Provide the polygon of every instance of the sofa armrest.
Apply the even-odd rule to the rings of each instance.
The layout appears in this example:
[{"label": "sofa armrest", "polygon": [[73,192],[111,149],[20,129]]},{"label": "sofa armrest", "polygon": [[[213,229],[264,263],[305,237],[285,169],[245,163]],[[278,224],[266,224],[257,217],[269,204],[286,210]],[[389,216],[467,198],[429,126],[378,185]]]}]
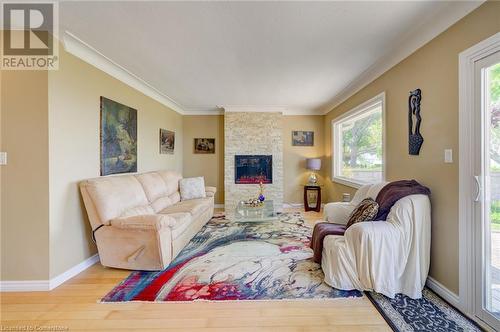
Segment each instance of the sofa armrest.
[{"label": "sofa armrest", "polygon": [[217,190],[216,187],[208,186],[205,187],[206,196],[209,197],[214,197]]},{"label": "sofa armrest", "polygon": [[329,203],[324,206],[324,220],[328,221],[333,223],[346,225],[349,217],[352,212],[356,206],[354,204],[347,202],[336,202],[332,203]]},{"label": "sofa armrest", "polygon": [[152,214],[150,215],[140,215],[128,217],[121,217],[113,219],[110,222],[111,226],[122,229],[139,230],[153,230],[158,231],[166,227],[173,227],[175,224],[175,219],[167,215],[158,215]]}]

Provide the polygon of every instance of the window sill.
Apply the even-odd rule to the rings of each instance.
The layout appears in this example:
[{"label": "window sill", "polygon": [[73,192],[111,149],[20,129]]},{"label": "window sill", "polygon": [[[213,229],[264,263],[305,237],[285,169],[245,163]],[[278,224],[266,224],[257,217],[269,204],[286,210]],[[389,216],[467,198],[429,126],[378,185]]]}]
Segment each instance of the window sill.
[{"label": "window sill", "polygon": [[333,177],[332,180],[332,182],[338,183],[343,185],[358,189],[362,186],[368,184],[370,183],[368,183],[358,182],[354,180],[341,177]]}]

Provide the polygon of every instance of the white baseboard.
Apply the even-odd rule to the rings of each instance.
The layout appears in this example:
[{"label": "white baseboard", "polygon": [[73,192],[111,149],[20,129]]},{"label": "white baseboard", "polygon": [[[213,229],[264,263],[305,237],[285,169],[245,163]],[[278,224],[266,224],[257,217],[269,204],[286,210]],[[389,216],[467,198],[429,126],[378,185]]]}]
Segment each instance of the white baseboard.
[{"label": "white baseboard", "polygon": [[[304,208],[304,204],[302,203],[283,203],[283,208]],[[323,202],[321,205],[321,208],[323,208],[325,204]]]},{"label": "white baseboard", "polygon": [[99,261],[99,255],[95,254],[82,262],[76,265],[68,270],[53,278],[49,282],[49,286],[50,290],[54,289],[66,281],[77,275]]},{"label": "white baseboard", "polygon": [[0,281],[0,291],[5,292],[20,292],[43,291],[49,291],[57,287],[66,281],[70,279],[85,270],[99,261],[99,257],[97,253],[82,262],[76,265],[68,270],[53,278],[49,280],[39,280],[17,281]]},{"label": "white baseboard", "polygon": [[[283,208],[303,208],[304,206],[304,204],[302,203],[283,203]],[[223,204],[214,204],[214,208],[222,209],[226,206]],[[322,209],[323,208],[325,204],[323,202],[321,205]]]},{"label": "white baseboard", "polygon": [[35,291],[50,291],[49,284],[49,280],[28,280],[24,281],[0,281],[0,292],[14,292]]},{"label": "white baseboard", "polygon": [[451,291],[443,285],[436,280],[431,277],[428,277],[426,283],[427,287],[429,288],[453,306],[457,308],[460,308],[460,304],[459,295],[458,295]]}]

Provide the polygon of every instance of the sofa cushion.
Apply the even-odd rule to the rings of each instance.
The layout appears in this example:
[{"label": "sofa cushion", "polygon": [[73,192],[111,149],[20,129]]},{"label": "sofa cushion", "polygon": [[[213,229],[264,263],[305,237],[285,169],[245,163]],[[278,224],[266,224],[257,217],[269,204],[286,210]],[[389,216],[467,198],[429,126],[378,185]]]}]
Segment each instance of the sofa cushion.
[{"label": "sofa cushion", "polygon": [[202,198],[206,197],[204,177],[195,177],[191,178],[187,178],[181,179],[179,183],[181,199],[182,201],[187,200]]},{"label": "sofa cushion", "polygon": [[172,171],[158,171],[157,173],[162,177],[165,182],[166,186],[166,194],[169,196],[179,191],[179,182],[182,178],[182,176],[180,173]]},{"label": "sofa cushion", "polygon": [[162,229],[167,227],[172,228],[176,226],[177,221],[172,216],[168,215],[156,215],[152,214],[148,215],[140,215],[129,217],[122,217],[110,220],[110,225],[122,229],[127,229],[147,231],[148,230],[154,230],[158,231]]},{"label": "sofa cushion", "polygon": [[144,206],[133,207],[125,210],[121,213],[120,217],[129,217],[143,215],[150,215],[155,213],[155,212],[151,206],[147,205],[142,205]]},{"label": "sofa cushion", "polygon": [[161,197],[168,196],[167,190],[167,186],[165,182],[161,176],[156,172],[149,172],[147,173],[139,174],[135,175],[138,180],[141,184],[149,201],[152,203],[157,199]]},{"label": "sofa cushion", "polygon": [[157,212],[177,202],[169,197],[178,193],[178,180],[181,175],[173,172],[162,171],[163,175],[158,172],[150,172],[136,175],[137,178],[142,185],[153,210]]},{"label": "sofa cushion", "polygon": [[178,203],[168,207],[158,213],[165,214],[182,213],[182,212],[186,213],[190,213],[194,217],[199,215],[212,206],[210,198],[202,198],[196,199],[191,200],[181,201]]},{"label": "sofa cushion", "polygon": [[169,199],[172,205],[177,203],[180,202],[180,193],[178,192],[174,192],[173,194],[169,195]]},{"label": "sofa cushion", "polygon": [[142,186],[135,176],[130,175],[124,176],[114,176],[97,178],[84,181],[81,186],[84,186],[93,202],[101,223],[108,225],[110,220],[121,216],[125,214],[129,216],[140,214],[148,209],[149,203]]}]

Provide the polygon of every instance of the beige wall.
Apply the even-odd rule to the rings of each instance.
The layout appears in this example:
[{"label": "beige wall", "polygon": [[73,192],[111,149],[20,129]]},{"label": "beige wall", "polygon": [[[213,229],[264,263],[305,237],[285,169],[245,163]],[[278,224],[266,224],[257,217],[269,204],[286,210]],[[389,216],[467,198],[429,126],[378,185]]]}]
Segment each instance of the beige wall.
[{"label": "beige wall", "polygon": [[[283,116],[283,133],[284,183],[284,203],[303,203],[303,184],[307,182],[310,172],[306,168],[306,158],[312,158],[321,157],[324,163],[324,116],[300,115],[302,116]],[[292,130],[314,131],[314,146],[310,147],[292,146]],[[321,184],[325,183],[323,175],[325,169],[323,164],[321,171],[317,172]],[[323,202],[325,197],[323,196]]]},{"label": "beige wall", "polygon": [[[224,204],[224,115],[216,116],[183,116],[183,138],[184,142],[183,163],[183,170],[184,176],[204,176],[208,185],[217,186],[218,192],[216,199],[216,204]],[[322,157],[324,153],[324,120],[322,116],[312,116],[304,115],[300,116],[283,116],[283,133],[284,145],[283,150],[284,166],[284,203],[303,203],[303,189],[302,184],[306,182],[309,173],[305,168],[305,159],[312,157]],[[216,138],[216,155],[202,155],[194,154],[193,139],[196,137],[211,137]],[[315,132],[315,147],[296,147],[291,145],[291,130],[306,130]],[[323,179],[324,167],[319,173],[320,181],[324,183]]]},{"label": "beige wall", "polygon": [[49,273],[49,187],[48,132],[47,73],[42,71],[2,71],[1,76],[1,151],[8,152],[8,164],[1,167],[2,172],[1,193],[1,280],[47,280]]},{"label": "beige wall", "polygon": [[[96,250],[90,239],[90,230],[77,185],[80,180],[100,176],[99,162],[100,158],[99,133],[100,119],[100,96],[104,96],[115,101],[134,108],[138,110],[138,172],[162,169],[171,169],[182,172],[183,135],[182,130],[182,116],[90,65],[67,53],[60,46],[60,59],[59,70],[49,73],[49,120],[50,204],[50,276],[54,277],[94,254]],[[176,131],[175,151],[173,155],[159,154],[159,128]]]},{"label": "beige wall", "polygon": [[[432,192],[432,242],[430,275],[452,291],[458,293],[458,147],[458,53],[500,31],[500,2],[487,2],[410,56],[329,113],[325,118],[325,141],[327,157],[331,157],[331,120],[341,114],[383,91],[386,92],[387,180],[406,179],[415,179],[429,187]],[[407,100],[409,91],[416,88],[422,89],[421,115],[423,117],[421,131],[425,141],[419,156],[408,156]],[[339,198],[340,193],[346,191],[346,187],[334,184],[328,188],[330,198]],[[445,148],[454,149],[454,164],[444,164],[443,158]],[[331,169],[330,162],[326,171],[330,177]]]},{"label": "beige wall", "polygon": [[[199,116],[183,116],[183,140],[184,144],[183,153],[183,175],[186,177],[201,176],[205,176],[206,185],[218,187],[215,199],[216,204],[224,204],[224,115],[213,116],[207,115],[201,115]],[[215,138],[215,154],[194,154],[194,138]]]}]

